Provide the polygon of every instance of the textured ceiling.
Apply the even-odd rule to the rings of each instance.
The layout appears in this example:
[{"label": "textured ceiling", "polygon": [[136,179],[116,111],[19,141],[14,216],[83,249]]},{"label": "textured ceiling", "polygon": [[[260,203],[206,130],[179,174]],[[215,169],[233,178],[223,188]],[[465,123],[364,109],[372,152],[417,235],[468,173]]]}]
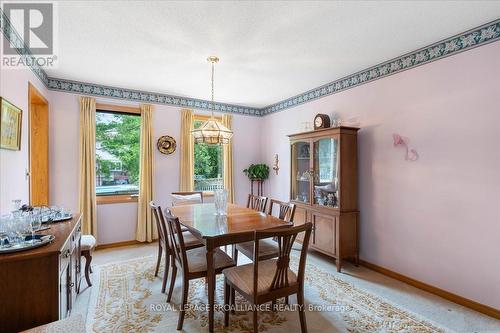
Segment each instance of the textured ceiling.
[{"label": "textured ceiling", "polygon": [[500,17],[500,1],[403,1],[269,2],[250,2],[98,1],[64,1],[57,4],[58,32],[58,68],[47,70],[48,76],[60,78],[203,99],[210,98],[210,69],[205,57],[214,54],[222,59],[216,67],[216,84],[215,97],[217,101],[256,107],[263,107],[384,61],[496,19]]}]

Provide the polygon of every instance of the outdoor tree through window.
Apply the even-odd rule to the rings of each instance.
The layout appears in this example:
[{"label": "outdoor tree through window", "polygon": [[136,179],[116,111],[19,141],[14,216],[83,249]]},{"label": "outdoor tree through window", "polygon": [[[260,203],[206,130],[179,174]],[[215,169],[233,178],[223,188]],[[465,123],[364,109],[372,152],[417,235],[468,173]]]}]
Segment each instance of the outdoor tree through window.
[{"label": "outdoor tree through window", "polygon": [[[222,145],[216,145],[196,144],[195,142],[194,149],[194,191],[211,191],[224,188],[223,181]],[[200,120],[195,120],[193,125],[195,129],[199,127],[204,122]]]},{"label": "outdoor tree through window", "polygon": [[97,111],[96,116],[96,195],[107,195],[134,194],[138,193],[139,171],[140,137],[140,115],[101,111]]}]

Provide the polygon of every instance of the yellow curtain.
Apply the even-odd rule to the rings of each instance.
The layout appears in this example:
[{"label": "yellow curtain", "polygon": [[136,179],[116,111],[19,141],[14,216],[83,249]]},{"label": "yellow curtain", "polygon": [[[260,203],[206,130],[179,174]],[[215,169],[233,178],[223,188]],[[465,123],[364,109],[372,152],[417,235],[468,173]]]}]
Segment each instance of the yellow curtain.
[{"label": "yellow curtain", "polygon": [[181,125],[180,148],[180,180],[179,191],[193,191],[194,185],[194,141],[191,132],[193,128],[193,110],[183,109],[181,112]]},{"label": "yellow curtain", "polygon": [[146,104],[140,105],[141,113],[140,155],[139,178],[138,218],[136,233],[136,240],[142,242],[151,242],[156,239],[158,231],[152,217],[152,213],[149,204],[153,197],[153,178],[154,152],[152,120],[152,105]]},{"label": "yellow curtain", "polygon": [[94,98],[80,96],[79,98],[80,112],[80,170],[79,193],[79,210],[82,215],[82,228],[84,234],[90,234],[97,238],[96,202],[95,185],[95,139],[96,103]]},{"label": "yellow curtain", "polygon": [[[234,201],[234,195],[233,172],[233,140],[231,137],[229,144],[223,146],[223,167],[224,165],[223,172],[224,186],[228,191],[228,202],[233,203]],[[230,131],[232,128],[232,115],[223,114],[222,119],[222,125],[226,126]]]}]

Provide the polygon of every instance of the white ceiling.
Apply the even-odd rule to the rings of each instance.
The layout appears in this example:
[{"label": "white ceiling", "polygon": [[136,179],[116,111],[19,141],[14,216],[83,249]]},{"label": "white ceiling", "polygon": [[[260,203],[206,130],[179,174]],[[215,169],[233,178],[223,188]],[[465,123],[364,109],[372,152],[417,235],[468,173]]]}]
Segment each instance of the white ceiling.
[{"label": "white ceiling", "polygon": [[151,1],[66,1],[58,3],[58,68],[47,70],[48,76],[86,82],[205,99],[210,97],[210,69],[205,57],[216,54],[222,59],[216,67],[215,94],[216,101],[256,107],[263,107],[384,61],[496,19],[500,17],[500,1],[382,1],[258,2],[201,1],[197,2]]}]

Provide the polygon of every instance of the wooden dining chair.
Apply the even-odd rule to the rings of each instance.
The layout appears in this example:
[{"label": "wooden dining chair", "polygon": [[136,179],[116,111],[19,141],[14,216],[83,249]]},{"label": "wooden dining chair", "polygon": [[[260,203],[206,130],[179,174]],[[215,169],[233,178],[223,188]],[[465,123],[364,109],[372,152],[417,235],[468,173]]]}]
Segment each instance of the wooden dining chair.
[{"label": "wooden dining chair", "polygon": [[[167,221],[166,226],[168,239],[170,243],[170,248],[173,249],[172,254],[172,274],[167,298],[167,302],[170,302],[174,287],[176,278],[177,270],[181,271],[182,277],[182,294],[177,330],[182,330],[186,304],[188,299],[189,285],[190,280],[207,277],[207,273],[206,252],[205,248],[196,248],[187,250],[184,237],[184,233],[181,232],[181,226],[178,218],[174,216],[167,210],[165,216]],[[221,274],[224,269],[232,267],[236,265],[232,258],[218,248],[214,252],[214,268],[215,274]],[[160,221],[165,227],[165,221]]]},{"label": "wooden dining chair", "polygon": [[273,215],[273,210],[276,206],[278,209],[278,213],[277,217],[287,222],[291,222],[293,223],[295,213],[296,205],[292,203],[288,202],[284,202],[279,200],[273,199],[271,199],[268,211],[268,215]]},{"label": "wooden dining chair", "polygon": [[248,208],[261,212],[265,212],[267,204],[268,198],[263,196],[257,196],[250,194],[249,194],[247,202],[247,208]]},{"label": "wooden dining chair", "polygon": [[[278,208],[278,218],[287,222],[293,223],[296,205],[292,203],[287,203],[279,200],[271,199],[270,204],[268,211],[268,215],[273,215],[273,208],[276,207]],[[260,241],[259,252],[259,260],[264,260],[274,258],[278,256],[279,251],[277,243],[271,239],[264,239]],[[233,247],[233,259],[237,262],[238,255],[239,251],[252,260],[253,260],[253,249],[254,245],[252,241],[248,242],[237,244]]]},{"label": "wooden dining chair", "polygon": [[[224,291],[224,300],[226,305],[224,309],[224,323],[227,328],[229,324],[229,304],[234,305],[234,290],[238,291],[247,301],[254,305],[252,309],[253,313],[253,332],[258,333],[258,306],[270,302],[274,305],[277,299],[296,294],[301,328],[302,333],[307,333],[304,303],[304,273],[308,246],[312,228],[312,223],[305,224],[289,228],[285,228],[263,231],[255,231],[254,238],[254,258],[258,258],[260,241],[269,238],[276,237],[278,243],[279,253],[279,258],[260,261],[253,259],[253,263],[234,267],[223,270],[225,286]],[[294,242],[298,234],[304,232],[304,236],[297,273],[290,269],[290,253]]]},{"label": "wooden dining chair", "polygon": [[[154,219],[156,223],[159,238],[158,241],[158,254],[154,277],[158,276],[159,269],[163,252],[165,252],[165,267],[163,276],[162,287],[161,292],[165,294],[166,284],[168,277],[172,253],[169,247],[166,230],[164,227],[164,223],[165,219],[162,211],[160,206],[151,201],[150,206],[153,212]],[[183,231],[183,234],[185,242],[185,248],[190,249],[205,246],[197,238],[188,231]]]},{"label": "wooden dining chair", "polygon": [[172,206],[186,205],[199,203],[203,203],[204,201],[203,192],[201,191],[191,191],[189,192],[173,192],[171,193],[172,199]]}]

